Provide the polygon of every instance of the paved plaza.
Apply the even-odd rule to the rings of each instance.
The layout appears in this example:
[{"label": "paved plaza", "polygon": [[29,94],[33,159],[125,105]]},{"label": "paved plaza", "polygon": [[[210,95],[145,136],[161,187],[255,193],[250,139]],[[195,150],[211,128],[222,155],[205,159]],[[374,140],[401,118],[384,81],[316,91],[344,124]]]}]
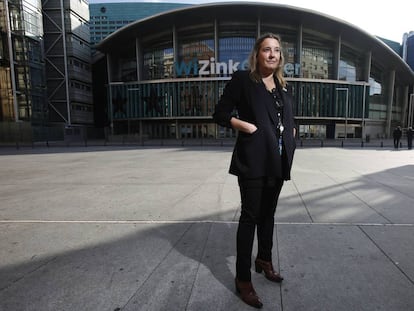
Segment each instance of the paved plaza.
[{"label": "paved plaza", "polygon": [[[72,147],[0,148],[0,311],[34,310],[39,311],[81,310],[102,311],[134,310],[155,311],[254,310],[239,299],[234,290],[235,240],[240,201],[236,177],[227,174],[232,146],[161,146],[157,147],[129,146]],[[264,304],[263,310],[304,311],[414,311],[414,151],[403,149],[397,151],[390,148],[300,148],[296,150],[291,181],[286,182],[282,191],[276,215],[273,262],[285,279],[281,285],[269,282],[263,276],[252,271],[253,283]]]}]

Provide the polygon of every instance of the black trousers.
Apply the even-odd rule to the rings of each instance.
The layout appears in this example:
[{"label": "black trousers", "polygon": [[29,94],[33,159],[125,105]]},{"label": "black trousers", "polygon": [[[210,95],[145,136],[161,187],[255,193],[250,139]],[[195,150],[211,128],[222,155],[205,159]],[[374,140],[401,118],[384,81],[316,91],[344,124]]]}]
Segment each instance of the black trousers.
[{"label": "black trousers", "polygon": [[400,143],[400,139],[398,138],[394,138],[394,148],[397,149],[399,148]]},{"label": "black trousers", "polygon": [[237,242],[236,277],[242,281],[251,281],[251,260],[256,226],[257,227],[258,249],[257,258],[267,261],[272,261],[272,255],[274,223],[274,219],[278,198],[283,185],[283,180],[279,179],[265,177],[256,179],[244,179],[238,178],[241,197],[241,215],[239,221],[237,233]]}]

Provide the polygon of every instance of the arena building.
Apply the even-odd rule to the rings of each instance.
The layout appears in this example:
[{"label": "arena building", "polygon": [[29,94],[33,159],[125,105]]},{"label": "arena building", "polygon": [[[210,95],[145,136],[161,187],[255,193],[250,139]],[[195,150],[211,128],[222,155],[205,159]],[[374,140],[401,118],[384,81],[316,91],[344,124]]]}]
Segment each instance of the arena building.
[{"label": "arena building", "polygon": [[234,137],[234,131],[216,126],[212,121],[211,115],[225,85],[234,71],[246,68],[248,56],[256,38],[261,34],[272,31],[282,37],[285,62],[284,72],[295,99],[294,110],[300,138],[348,138],[389,137],[395,126],[412,127],[414,72],[399,55],[382,41],[359,28],[344,21],[313,11],[285,5],[241,2],[227,2],[185,7],[155,15],[129,24],[111,34],[97,45],[97,49],[105,54],[107,111],[110,129],[113,134],[127,134],[153,138],[213,138]]}]

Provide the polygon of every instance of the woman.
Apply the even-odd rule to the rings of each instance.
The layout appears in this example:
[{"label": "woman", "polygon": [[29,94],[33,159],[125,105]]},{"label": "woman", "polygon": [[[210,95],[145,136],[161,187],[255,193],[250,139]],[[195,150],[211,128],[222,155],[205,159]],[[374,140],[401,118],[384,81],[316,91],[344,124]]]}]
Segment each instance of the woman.
[{"label": "woman", "polygon": [[236,71],[227,85],[215,109],[213,117],[217,124],[238,130],[238,136],[232,156],[229,172],[237,176],[241,197],[241,214],[238,225],[237,238],[236,276],[235,281],[236,290],[244,302],[254,307],[261,308],[262,304],[251,282],[251,259],[255,230],[257,226],[258,246],[258,251],[255,263],[255,270],[259,273],[263,272],[267,279],[274,282],[280,282],[284,279],[273,269],[272,258],[274,216],[278,199],[284,180],[290,179],[290,173],[295,147],[295,136],[296,130],[294,125],[291,96],[287,93],[286,82],[283,77],[283,57],[280,37],[269,33],[260,37],[256,42],[249,58],[250,71]]}]

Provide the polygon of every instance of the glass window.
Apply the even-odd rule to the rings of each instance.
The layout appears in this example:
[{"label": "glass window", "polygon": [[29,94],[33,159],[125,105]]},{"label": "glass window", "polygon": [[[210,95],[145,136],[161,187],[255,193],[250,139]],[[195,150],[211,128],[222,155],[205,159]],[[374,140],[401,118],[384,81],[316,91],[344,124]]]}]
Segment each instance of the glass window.
[{"label": "glass window", "polygon": [[214,63],[214,30],[212,25],[209,26],[202,28],[193,29],[185,31],[184,30],[178,31],[178,53],[177,62],[175,65],[175,73],[177,77],[187,77],[205,75],[211,75],[211,63]]},{"label": "glass window", "polygon": [[364,60],[361,55],[363,53],[358,53],[343,45],[342,45],[341,49],[341,53],[339,67],[339,80],[350,81],[350,82],[361,81],[365,81],[363,73],[365,67],[364,64]]},{"label": "glass window", "polygon": [[29,1],[24,1],[22,2],[23,6],[24,26],[25,35],[30,36],[40,37],[43,34],[42,29],[42,19],[41,8],[40,3],[33,2]]},{"label": "glass window", "polygon": [[332,42],[325,40],[321,37],[316,37],[312,35],[304,33],[303,43],[302,58],[302,78],[321,79],[334,79],[333,60],[333,46]]},{"label": "glass window", "polygon": [[159,79],[168,78],[173,76],[173,51],[172,47],[170,48],[166,47],[164,48],[160,48],[148,49],[144,51],[143,64],[143,79],[146,80]]},{"label": "glass window", "polygon": [[161,79],[173,77],[173,68],[174,60],[173,49],[172,34],[165,37],[157,39],[153,44],[150,42],[145,42],[141,45],[148,47],[144,50],[143,57],[143,80]]},{"label": "glass window", "polygon": [[111,55],[111,68],[112,80],[113,82],[120,81],[137,81],[137,66],[135,48],[135,40],[134,42],[124,46],[123,45],[123,49]]},{"label": "glass window", "polygon": [[225,37],[219,39],[219,62],[224,63],[231,64],[239,63],[237,66],[238,69],[246,69],[248,66],[248,58],[253,46],[255,42],[255,37]]},{"label": "glass window", "polygon": [[248,65],[248,58],[256,39],[256,24],[252,23],[240,24],[228,22],[228,23],[219,25],[218,61],[222,64],[227,64],[227,72],[224,70],[219,70],[221,71],[220,75],[225,76],[232,74],[234,68],[241,69],[247,69]]},{"label": "glass window", "polygon": [[221,81],[192,81],[188,82],[182,82],[177,84],[177,116],[207,116],[211,115],[214,111],[214,107],[217,101],[216,95],[217,85],[223,82]]},{"label": "glass window", "polygon": [[43,60],[42,56],[41,45],[40,47],[40,42],[33,40],[27,40],[28,49],[28,53],[29,61],[38,63],[42,61]]},{"label": "glass window", "polygon": [[371,70],[369,81],[369,118],[373,119],[382,120],[386,119],[387,112],[387,108],[384,102],[384,97],[382,83],[382,73],[381,75],[382,70],[377,66],[373,64]]}]

